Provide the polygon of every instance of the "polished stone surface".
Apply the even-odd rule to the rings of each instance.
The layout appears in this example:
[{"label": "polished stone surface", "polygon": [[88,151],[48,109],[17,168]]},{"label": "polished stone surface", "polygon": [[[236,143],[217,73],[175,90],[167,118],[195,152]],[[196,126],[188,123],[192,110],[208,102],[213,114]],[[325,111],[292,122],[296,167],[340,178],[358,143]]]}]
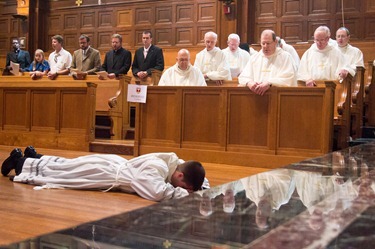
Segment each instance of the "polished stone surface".
[{"label": "polished stone surface", "polygon": [[184,199],[167,201],[137,210],[32,239],[7,246],[11,248],[226,248],[264,248],[268,249],[293,248],[337,248],[360,249],[375,248],[375,142],[349,148],[345,150],[328,154],[322,157],[311,159],[282,168],[259,174],[207,190],[197,192]]}]

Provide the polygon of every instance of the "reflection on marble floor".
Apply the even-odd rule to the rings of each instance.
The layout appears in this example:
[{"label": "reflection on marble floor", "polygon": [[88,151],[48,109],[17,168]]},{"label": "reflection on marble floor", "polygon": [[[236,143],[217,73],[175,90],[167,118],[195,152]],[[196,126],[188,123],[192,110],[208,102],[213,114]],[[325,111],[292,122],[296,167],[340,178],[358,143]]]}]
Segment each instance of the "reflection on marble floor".
[{"label": "reflection on marble floor", "polygon": [[284,168],[258,174],[210,189],[197,192],[184,199],[167,201],[148,207],[112,217],[14,244],[8,247],[15,248],[175,248],[264,248],[268,249],[293,248],[356,248],[360,249],[375,248],[375,143],[348,148],[345,150],[331,153],[321,157],[290,165]]}]

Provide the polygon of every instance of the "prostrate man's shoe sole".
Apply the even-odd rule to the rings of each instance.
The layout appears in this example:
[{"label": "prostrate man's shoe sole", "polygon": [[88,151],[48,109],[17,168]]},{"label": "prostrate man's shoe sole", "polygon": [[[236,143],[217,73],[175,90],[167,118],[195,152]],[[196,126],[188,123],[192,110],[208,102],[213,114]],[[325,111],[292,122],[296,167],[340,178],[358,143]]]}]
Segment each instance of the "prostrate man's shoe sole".
[{"label": "prostrate man's shoe sole", "polygon": [[14,148],[7,159],[5,159],[2,165],[1,171],[3,176],[7,176],[10,172],[10,171],[16,167],[18,159],[22,158],[23,155],[21,150],[18,148]]}]

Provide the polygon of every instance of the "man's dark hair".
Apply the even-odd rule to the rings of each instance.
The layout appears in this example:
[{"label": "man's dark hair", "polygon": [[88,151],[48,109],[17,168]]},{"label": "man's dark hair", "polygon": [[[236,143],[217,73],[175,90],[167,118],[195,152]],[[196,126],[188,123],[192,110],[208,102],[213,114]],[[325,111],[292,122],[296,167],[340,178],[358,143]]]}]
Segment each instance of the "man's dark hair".
[{"label": "man's dark hair", "polygon": [[204,181],[205,175],[205,171],[201,163],[197,161],[187,161],[184,163],[179,165],[177,169],[184,174],[184,179],[187,184],[192,186],[194,191],[200,190]]},{"label": "man's dark hair", "polygon": [[152,32],[148,30],[147,31],[143,31],[143,34],[148,35],[146,34],[150,34],[150,38],[152,38]]},{"label": "man's dark hair", "polygon": [[240,48],[248,52],[250,51],[249,44],[247,43],[241,43],[239,46]]}]

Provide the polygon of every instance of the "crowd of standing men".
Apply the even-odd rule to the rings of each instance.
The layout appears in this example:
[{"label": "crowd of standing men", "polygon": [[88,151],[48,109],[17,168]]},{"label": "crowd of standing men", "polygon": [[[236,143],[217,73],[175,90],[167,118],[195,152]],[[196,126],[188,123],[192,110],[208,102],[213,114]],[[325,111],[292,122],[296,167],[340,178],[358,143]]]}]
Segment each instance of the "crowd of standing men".
[{"label": "crowd of standing men", "polygon": [[[279,37],[271,30],[264,30],[261,34],[260,40],[261,50],[257,52],[248,46],[243,47],[237,34],[229,34],[227,42],[227,46],[224,50],[216,46],[218,38],[217,34],[211,31],[206,33],[204,37],[205,48],[196,55],[193,65],[190,61],[190,52],[186,49],[182,49],[178,52],[175,65],[164,71],[164,58],[162,49],[152,44],[152,34],[149,30],[142,33],[142,39],[143,47],[136,49],[133,61],[131,52],[122,47],[122,36],[118,34],[111,35],[111,49],[105,55],[103,64],[101,61],[100,52],[90,46],[90,38],[84,34],[79,37],[79,43],[80,49],[74,51],[73,56],[63,48],[63,37],[59,35],[52,36],[52,46],[54,50],[49,56],[48,60],[44,59],[44,52],[39,49],[35,52],[35,59],[31,62],[29,53],[20,49],[18,39],[13,39],[13,50],[7,54],[6,66],[10,68],[10,61],[19,63],[22,71],[30,72],[31,77],[36,78],[45,75],[52,80],[59,75],[74,74],[78,72],[86,74],[94,74],[99,71],[106,71],[110,79],[127,74],[131,67],[133,76],[142,80],[151,76],[153,69],[163,72],[159,82],[160,86],[170,85],[177,86],[207,86],[206,81],[214,81],[219,86],[226,80],[238,79],[239,86],[247,87],[256,94],[262,95],[273,86],[281,87],[286,86],[296,86],[298,81],[303,81],[308,86],[315,86],[317,80],[334,80],[343,79],[349,74],[354,76],[357,66],[364,66],[362,51],[349,44],[350,36],[349,30],[344,27],[340,28],[336,31],[336,40],[331,39],[330,29],[325,26],[319,26],[314,33],[314,42],[308,50],[300,58],[294,48]],[[104,76],[98,76],[101,80]]]}]

